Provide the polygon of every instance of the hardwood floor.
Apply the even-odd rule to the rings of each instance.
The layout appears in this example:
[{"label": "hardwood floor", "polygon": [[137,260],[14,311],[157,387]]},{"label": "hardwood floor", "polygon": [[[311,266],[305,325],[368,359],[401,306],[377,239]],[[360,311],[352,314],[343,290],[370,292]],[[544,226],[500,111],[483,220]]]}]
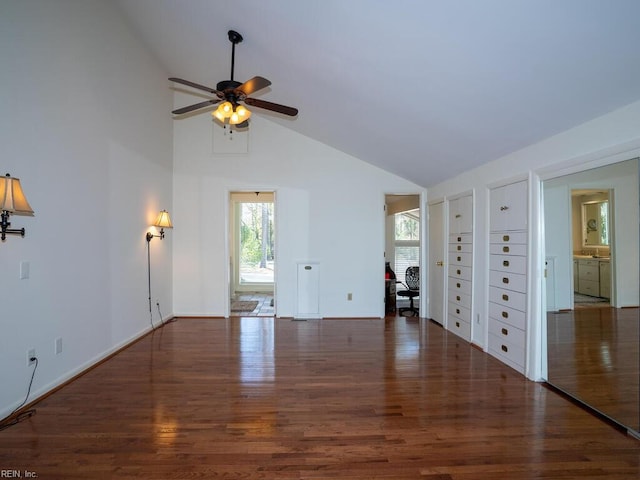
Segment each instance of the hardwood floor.
[{"label": "hardwood floor", "polygon": [[99,479],[103,478],[158,479],[192,478],[275,479],[415,479],[444,480],[557,478],[562,479],[628,479],[640,476],[640,442],[618,431],[539,384],[528,381],[518,373],[427,320],[402,317],[383,320],[324,320],[302,321],[256,317],[223,319],[180,319],[161,328],[40,402],[35,416],[0,433],[0,469],[34,472],[41,479]]}]

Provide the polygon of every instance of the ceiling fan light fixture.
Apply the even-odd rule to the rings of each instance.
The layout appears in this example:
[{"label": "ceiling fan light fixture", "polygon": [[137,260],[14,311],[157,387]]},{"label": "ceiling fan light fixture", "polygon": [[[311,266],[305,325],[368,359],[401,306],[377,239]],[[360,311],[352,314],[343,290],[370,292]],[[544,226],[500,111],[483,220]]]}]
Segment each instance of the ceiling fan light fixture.
[{"label": "ceiling fan light fixture", "polygon": [[211,115],[221,122],[224,123],[225,119],[225,117],[223,113],[221,112],[219,108],[212,112],[211,111]]},{"label": "ceiling fan light fixture", "polygon": [[234,125],[235,125],[241,122],[242,121],[240,118],[240,117],[237,112],[233,112],[229,119],[229,124]]},{"label": "ceiling fan light fixture", "polygon": [[240,105],[236,108],[235,113],[239,116],[240,120],[240,122],[247,120],[251,117],[251,111],[242,105]]},{"label": "ceiling fan light fixture", "polygon": [[218,110],[222,113],[225,118],[229,118],[232,114],[234,109],[232,103],[228,101],[225,101],[219,106],[217,110]]},{"label": "ceiling fan light fixture", "polygon": [[212,114],[213,116],[223,123],[233,115],[234,111],[234,107],[232,103],[228,101],[225,101],[218,106],[216,110]]}]

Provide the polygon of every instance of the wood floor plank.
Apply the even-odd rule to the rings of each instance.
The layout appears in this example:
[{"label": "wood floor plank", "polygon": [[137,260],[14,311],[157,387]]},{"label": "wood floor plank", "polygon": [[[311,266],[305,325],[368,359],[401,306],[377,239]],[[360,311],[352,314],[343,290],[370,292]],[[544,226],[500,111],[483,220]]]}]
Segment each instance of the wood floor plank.
[{"label": "wood floor plank", "polygon": [[330,320],[298,322],[253,317],[225,319],[179,319],[153,333],[40,402],[34,417],[0,433],[0,469],[36,472],[39,478],[103,478],[144,479],[205,478],[278,479],[430,479],[469,480],[483,478],[637,478],[640,474],[640,444],[543,386],[526,380],[518,373],[427,320],[400,318],[381,320]]}]

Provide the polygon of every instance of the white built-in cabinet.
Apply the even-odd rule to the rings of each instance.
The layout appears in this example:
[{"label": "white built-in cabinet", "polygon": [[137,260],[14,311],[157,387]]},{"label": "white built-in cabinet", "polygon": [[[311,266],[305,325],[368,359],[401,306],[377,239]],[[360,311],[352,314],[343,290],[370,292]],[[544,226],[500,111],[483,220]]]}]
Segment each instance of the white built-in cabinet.
[{"label": "white built-in cabinet", "polygon": [[599,274],[600,297],[603,297],[609,299],[611,298],[611,291],[610,284],[611,286],[610,261],[600,261],[599,264],[600,276]]},{"label": "white built-in cabinet", "polygon": [[489,353],[521,373],[525,373],[527,326],[527,284],[528,196],[527,181],[522,181],[495,188],[490,191],[490,252],[488,349]]},{"label": "white built-in cabinet", "polygon": [[471,338],[472,306],[472,271],[473,249],[473,200],[472,195],[468,194],[449,201],[448,274],[448,304],[446,328],[469,342]]},{"label": "white built-in cabinet", "polygon": [[515,231],[526,231],[528,219],[527,200],[527,188],[526,181],[522,181],[492,189],[490,197],[490,232]]},{"label": "white built-in cabinet", "polygon": [[578,271],[578,283],[577,292],[581,294],[597,297],[600,297],[600,262],[596,259],[579,259],[577,263]]}]

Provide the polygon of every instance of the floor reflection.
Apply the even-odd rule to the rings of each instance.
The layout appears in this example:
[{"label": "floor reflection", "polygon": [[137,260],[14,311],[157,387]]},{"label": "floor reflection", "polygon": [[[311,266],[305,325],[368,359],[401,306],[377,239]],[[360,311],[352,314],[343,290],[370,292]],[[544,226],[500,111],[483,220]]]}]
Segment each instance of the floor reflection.
[{"label": "floor reflection", "polygon": [[239,344],[240,377],[242,382],[258,382],[273,381],[275,377],[274,348],[274,318],[266,318],[258,320],[254,318],[240,318],[240,346]]},{"label": "floor reflection", "polygon": [[624,425],[636,431],[640,431],[640,355],[639,308],[618,309],[614,308],[587,308],[564,312],[547,312],[548,342],[548,379],[550,383]]}]

